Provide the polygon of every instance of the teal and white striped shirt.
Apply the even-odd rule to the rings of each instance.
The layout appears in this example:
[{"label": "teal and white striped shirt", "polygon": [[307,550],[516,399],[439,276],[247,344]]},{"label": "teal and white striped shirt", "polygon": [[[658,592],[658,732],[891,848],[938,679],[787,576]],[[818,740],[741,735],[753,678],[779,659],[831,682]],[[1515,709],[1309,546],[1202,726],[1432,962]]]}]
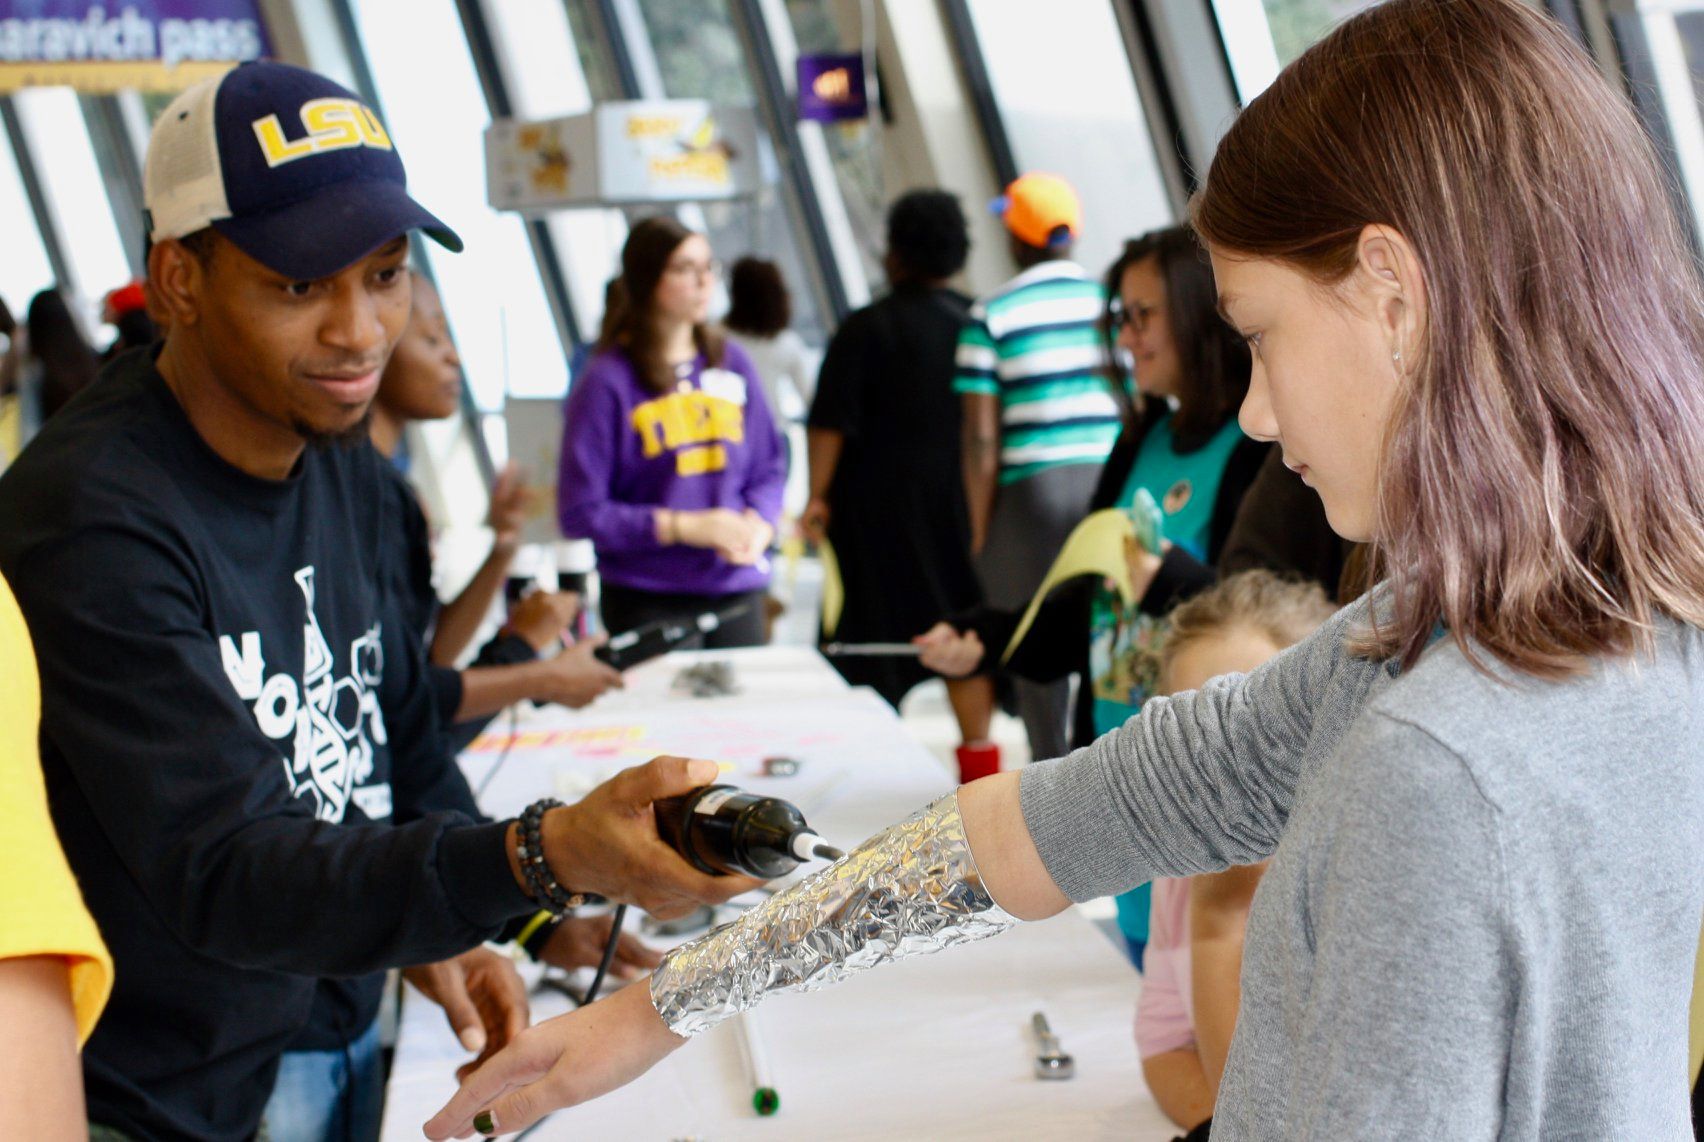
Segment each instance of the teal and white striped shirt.
[{"label": "teal and white striped shirt", "polygon": [[1120,414],[1103,374],[1107,362],[1096,324],[1104,305],[1104,290],[1073,262],[1054,260],[1029,268],[972,309],[972,322],[962,331],[957,349],[954,390],[960,394],[979,393],[1000,397],[1002,433],[999,484],[1012,484],[1046,469],[1075,464],[1103,464],[1120,430]]}]

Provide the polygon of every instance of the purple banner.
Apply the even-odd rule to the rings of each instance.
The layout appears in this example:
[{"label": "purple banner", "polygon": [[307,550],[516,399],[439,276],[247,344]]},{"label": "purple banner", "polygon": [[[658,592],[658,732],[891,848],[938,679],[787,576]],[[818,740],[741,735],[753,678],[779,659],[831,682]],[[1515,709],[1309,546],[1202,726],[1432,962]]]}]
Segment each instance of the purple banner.
[{"label": "purple banner", "polygon": [[26,86],[68,84],[84,91],[108,92],[130,88],[172,91],[242,61],[271,55],[271,47],[256,0],[0,0],[0,92]]},{"label": "purple banner", "polygon": [[863,58],[857,54],[801,53],[797,60],[797,99],[799,120],[833,122],[864,119],[868,115]]}]

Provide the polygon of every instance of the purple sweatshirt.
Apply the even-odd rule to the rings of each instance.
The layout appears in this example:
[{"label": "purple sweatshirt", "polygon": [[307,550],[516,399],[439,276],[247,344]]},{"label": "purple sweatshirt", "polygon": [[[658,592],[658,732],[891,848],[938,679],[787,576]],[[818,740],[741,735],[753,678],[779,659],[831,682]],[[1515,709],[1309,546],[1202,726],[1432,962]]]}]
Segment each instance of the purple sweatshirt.
[{"label": "purple sweatshirt", "polygon": [[625,352],[600,350],[586,363],[568,398],[558,484],[558,515],[564,536],[593,540],[602,579],[630,589],[710,595],[729,594],[765,588],[770,578],[767,567],[737,566],[724,560],[710,549],[658,544],[653,512],[659,507],[690,511],[721,507],[738,512],[751,507],[774,527],[780,514],[786,471],[785,456],[755,371],[744,351],[729,343],[720,368],[708,368],[702,355],[693,362],[690,375],[676,391],[659,396],[643,384]]}]

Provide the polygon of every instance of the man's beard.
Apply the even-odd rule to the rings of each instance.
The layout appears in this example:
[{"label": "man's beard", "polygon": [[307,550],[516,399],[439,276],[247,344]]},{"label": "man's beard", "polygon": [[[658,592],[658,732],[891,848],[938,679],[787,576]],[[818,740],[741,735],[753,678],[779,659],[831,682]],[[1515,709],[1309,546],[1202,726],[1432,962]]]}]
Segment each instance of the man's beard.
[{"label": "man's beard", "polygon": [[292,422],[292,429],[310,446],[318,450],[325,450],[336,447],[350,447],[368,439],[372,411],[370,404],[357,422],[346,428],[328,431],[320,429],[299,420]]}]

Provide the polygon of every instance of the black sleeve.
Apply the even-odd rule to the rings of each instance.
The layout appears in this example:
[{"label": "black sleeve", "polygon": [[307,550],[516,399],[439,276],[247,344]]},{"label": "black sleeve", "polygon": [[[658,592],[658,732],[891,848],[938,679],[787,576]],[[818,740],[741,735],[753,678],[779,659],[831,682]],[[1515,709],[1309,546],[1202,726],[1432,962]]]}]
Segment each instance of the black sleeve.
[{"label": "black sleeve", "polygon": [[1321,583],[1329,596],[1335,597],[1343,575],[1348,545],[1331,530],[1318,495],[1283,464],[1281,454],[1273,448],[1268,455],[1238,509],[1217,564],[1222,576],[1257,568],[1292,573]]},{"label": "black sleeve", "polygon": [[[511,875],[502,824],[480,824],[459,813],[434,814],[403,825],[350,825],[316,821],[306,800],[290,797],[278,749],[262,732],[225,677],[219,645],[203,625],[194,563],[157,537],[161,524],[117,521],[36,547],[7,570],[37,646],[44,691],[55,695],[43,710],[42,738],[60,757],[138,889],[177,938],[200,953],[240,965],[315,975],[350,975],[447,958],[485,939],[532,906]],[[88,567],[114,569],[97,581]],[[431,713],[424,693],[416,705]]]},{"label": "black sleeve", "polygon": [[[416,494],[404,475],[388,462],[378,462],[385,515],[384,533],[388,540],[382,553],[382,573],[387,595],[387,606],[392,608],[400,621],[405,622],[423,644],[429,640],[439,603],[432,581],[432,558],[429,526]],[[458,693],[450,711],[461,701]]]},{"label": "black sleeve", "polygon": [[531,644],[518,634],[510,633],[499,633],[481,647],[469,666],[491,666],[512,665],[535,661],[538,656]]},{"label": "black sleeve", "polygon": [[[1258,479],[1274,449],[1271,443],[1245,438],[1233,450],[1224,470],[1209,526],[1207,553],[1209,562],[1217,562],[1223,553],[1241,505]],[[1288,473],[1279,455],[1277,467]]]},{"label": "black sleeve", "polygon": [[1216,582],[1217,576],[1213,567],[1202,563],[1181,546],[1173,545],[1163,555],[1154,579],[1138,604],[1140,612],[1153,616],[1164,616],[1184,600],[1209,588]]},{"label": "black sleeve", "polygon": [[[392,541],[381,555],[387,560],[385,642],[387,660],[380,697],[390,731],[392,764],[392,821],[400,825],[440,812],[454,812],[481,823],[488,819],[481,813],[455,759],[460,750],[452,741],[453,721],[464,697],[461,671],[429,662],[425,646],[438,604],[431,582],[430,539],[425,517],[413,490],[402,475],[386,463],[380,468],[388,498],[385,505],[391,519],[381,526]],[[424,720],[416,704],[423,689],[430,707]]]},{"label": "black sleeve", "polygon": [[1087,576],[1058,584],[1038,611],[1036,617],[1008,663],[1002,664],[1000,659],[1021,621],[1022,611],[1003,611],[985,605],[949,617],[946,621],[962,632],[975,631],[983,643],[986,653],[977,673],[1003,670],[1036,682],[1052,682],[1083,669],[1087,661],[1090,609],[1097,581],[1093,576]]},{"label": "black sleeve", "polygon": [[432,702],[440,726],[452,725],[463,698],[463,685],[460,670],[428,663],[425,666],[425,680],[432,697]]},{"label": "black sleeve", "polygon": [[429,664],[412,628],[397,623],[394,634],[386,628],[387,668],[380,695],[391,731],[393,807],[393,822],[400,825],[426,818],[435,813],[454,813],[479,823],[489,820],[479,809],[444,728],[449,724],[434,708],[426,724],[419,724],[409,699],[423,681],[436,706],[440,700],[439,690],[452,679],[458,705],[461,689],[459,672]]},{"label": "black sleeve", "polygon": [[862,314],[855,314],[842,325],[829,342],[818,375],[817,386],[807,418],[807,427],[839,432],[850,438],[858,436],[863,418],[863,389],[866,383],[866,339]]},{"label": "black sleeve", "polygon": [[[523,638],[513,633],[500,633],[484,645],[469,665],[469,669],[484,667],[515,665],[536,660],[538,652]],[[447,748],[451,756],[458,755],[470,745],[496,716],[488,715],[458,722],[454,721],[455,709],[459,707],[462,693],[461,672],[456,672],[456,705],[445,718]]]},{"label": "black sleeve", "polygon": [[1116,506],[1137,458],[1141,443],[1156,418],[1152,413],[1144,413],[1134,422],[1125,426],[1115,441],[1101,470],[1089,507],[1090,512]]}]

